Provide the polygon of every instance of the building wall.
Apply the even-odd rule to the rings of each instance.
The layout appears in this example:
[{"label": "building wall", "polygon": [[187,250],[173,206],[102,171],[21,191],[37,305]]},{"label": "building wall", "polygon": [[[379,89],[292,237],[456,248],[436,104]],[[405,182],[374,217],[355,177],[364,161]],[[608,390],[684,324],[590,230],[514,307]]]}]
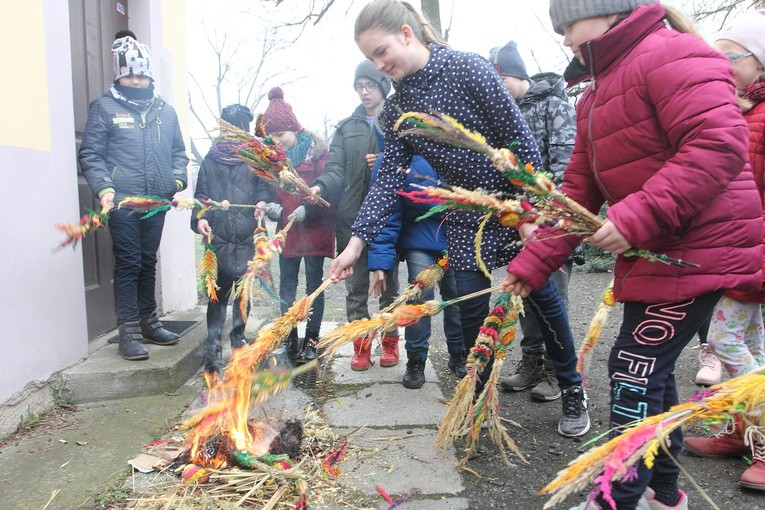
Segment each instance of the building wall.
[{"label": "building wall", "polygon": [[[21,416],[46,410],[52,405],[51,388],[55,374],[89,356],[81,252],[69,248],[54,252],[63,237],[54,224],[76,222],[80,216],[77,189],[68,2],[61,0],[3,0],[0,4],[0,58],[10,79],[0,80],[3,119],[0,123],[0,217],[4,221],[0,240],[0,342],[5,362],[0,374],[0,436],[15,429]],[[131,0],[130,5],[130,28],[147,35],[155,62],[154,69],[159,69],[158,90],[177,109],[184,135],[188,137],[184,0]],[[188,226],[189,212],[169,211],[160,251],[158,290],[163,312],[189,309],[196,304],[196,279],[194,263],[194,236]]]},{"label": "building wall", "polygon": [[0,80],[0,96],[5,98],[0,133],[0,215],[3,219],[3,232],[0,236],[0,323],[4,363],[0,375],[0,403],[6,403],[0,411],[0,434],[8,427],[1,424],[9,419],[17,424],[20,416],[37,410],[50,400],[50,390],[42,388],[39,383],[48,380],[55,372],[84,358],[88,351],[81,254],[71,248],[53,252],[63,236],[53,228],[56,223],[76,221],[80,215],[77,192],[72,87],[67,2],[54,0],[5,0],[0,5],[0,58],[12,79]]}]

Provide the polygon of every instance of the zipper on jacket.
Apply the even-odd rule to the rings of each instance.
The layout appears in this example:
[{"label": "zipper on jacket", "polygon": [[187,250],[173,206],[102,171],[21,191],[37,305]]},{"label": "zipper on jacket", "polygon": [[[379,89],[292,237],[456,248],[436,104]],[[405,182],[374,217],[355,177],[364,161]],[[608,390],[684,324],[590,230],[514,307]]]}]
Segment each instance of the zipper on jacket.
[{"label": "zipper on jacket", "polygon": [[591,165],[594,177],[598,184],[601,191],[605,196],[609,203],[613,202],[613,198],[606,188],[599,175],[597,167],[597,151],[592,129],[593,115],[597,90],[597,80],[595,75],[594,60],[591,45],[589,41],[585,46],[587,50],[591,77],[592,77],[592,98],[588,116],[587,136],[592,150],[592,156]]}]

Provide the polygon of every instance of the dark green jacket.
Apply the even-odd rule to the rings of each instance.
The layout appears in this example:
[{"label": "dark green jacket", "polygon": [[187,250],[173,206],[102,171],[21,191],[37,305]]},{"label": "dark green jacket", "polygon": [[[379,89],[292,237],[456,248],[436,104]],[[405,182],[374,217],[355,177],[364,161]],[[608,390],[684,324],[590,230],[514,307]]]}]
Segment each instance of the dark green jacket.
[{"label": "dark green jacket", "polygon": [[371,170],[366,163],[365,154],[376,154],[378,150],[375,136],[366,119],[364,107],[360,104],[350,117],[340,121],[332,138],[325,172],[312,182],[312,186],[316,185],[320,187],[322,196],[328,200],[337,203],[336,230],[337,248],[338,254],[346,247],[351,235],[351,227],[370,188]]}]

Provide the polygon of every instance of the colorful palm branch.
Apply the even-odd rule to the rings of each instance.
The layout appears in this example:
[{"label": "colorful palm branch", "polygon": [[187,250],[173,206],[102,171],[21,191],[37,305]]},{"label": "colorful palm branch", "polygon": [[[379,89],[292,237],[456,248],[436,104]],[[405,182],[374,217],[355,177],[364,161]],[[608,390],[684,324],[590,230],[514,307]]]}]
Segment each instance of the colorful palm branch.
[{"label": "colorful palm branch", "polygon": [[67,223],[57,224],[54,228],[66,234],[66,238],[59,245],[57,249],[61,249],[67,246],[71,245],[73,249],[76,248],[77,244],[88,234],[104,228],[108,225],[110,206],[97,211],[86,209],[86,213],[80,219],[78,223]]},{"label": "colorful palm branch", "polygon": [[[468,449],[458,464],[463,465],[467,462],[477,446],[482,423],[487,422],[490,439],[498,446],[504,462],[509,464],[509,460],[505,451],[505,447],[510,450],[524,462],[527,462],[515,443],[507,433],[499,418],[499,405],[496,387],[508,345],[514,340],[519,311],[522,307],[520,298],[511,297],[510,293],[502,293],[497,299],[492,309],[480,329],[475,345],[470,351],[467,361],[468,373],[459,383],[439,427],[434,443],[438,447],[444,449],[451,447],[455,440],[467,435]],[[495,358],[491,373],[481,393],[476,397],[479,379],[494,354]]]},{"label": "colorful palm branch", "polygon": [[[602,227],[604,221],[576,202],[572,200],[557,188],[547,172],[534,169],[533,165],[519,162],[510,148],[497,149],[490,146],[482,134],[470,131],[455,119],[445,114],[434,111],[429,114],[418,112],[407,112],[402,114],[392,128],[402,137],[417,135],[458,147],[467,148],[485,155],[497,169],[511,184],[522,187],[526,194],[533,198],[544,198],[551,206],[560,210],[557,216],[565,216],[570,219],[576,218],[579,223],[592,225],[591,233]],[[700,267],[696,264],[647,250],[634,248],[624,253],[625,257],[641,257],[652,262],[657,262],[684,267]],[[410,122],[413,127],[401,130],[405,122]],[[551,229],[539,229],[546,233]],[[542,240],[543,236],[537,235],[538,240]]]},{"label": "colorful palm branch", "polygon": [[578,356],[577,369],[582,378],[582,383],[589,388],[587,381],[587,373],[593,350],[599,341],[602,330],[607,320],[609,314],[615,303],[615,298],[613,292],[613,288],[614,280],[612,279],[602,294],[597,310],[590,323],[587,330]]},{"label": "colorful palm branch", "polygon": [[415,324],[424,317],[430,317],[436,315],[449,306],[471,299],[480,295],[486,294],[502,289],[498,286],[485,289],[447,301],[430,300],[419,304],[402,304],[389,311],[376,314],[369,318],[359,319],[339,327],[319,339],[317,348],[323,350],[323,356],[330,358],[334,357],[342,346],[360,339],[371,339],[378,331],[390,331],[400,327],[406,327]]},{"label": "colorful palm branch", "polygon": [[295,221],[291,219],[281,231],[276,232],[272,238],[268,238],[268,233],[264,227],[258,227],[255,231],[253,240],[254,244],[253,258],[247,264],[247,270],[234,285],[233,292],[235,298],[242,296],[239,303],[241,313],[243,318],[247,316],[248,304],[260,296],[259,290],[264,290],[269,296],[278,298],[270,269],[271,262],[276,255],[281,252],[288,232]]},{"label": "colorful palm branch", "polygon": [[[700,422],[705,426],[729,425],[731,421],[740,421],[746,429],[744,436],[751,444],[752,436],[761,437],[765,421],[762,410],[765,405],[765,368],[759,368],[748,373],[700,391],[687,401],[674,406],[662,414],[647,417],[634,425],[625,429],[621,433],[604,444],[592,448],[573,461],[546,486],[538,494],[553,494],[543,508],[555,506],[569,495],[580,491],[591,483],[595,483],[593,498],[598,494],[615,509],[616,505],[611,495],[611,486],[614,481],[627,481],[633,477],[637,462],[641,461],[651,468],[660,448],[669,455],[667,446],[669,434],[676,429],[691,423]],[[707,501],[716,509],[715,505],[707,496]]]},{"label": "colorful palm branch", "polygon": [[218,268],[217,256],[214,247],[211,242],[211,236],[202,239],[204,250],[198,266],[199,284],[199,290],[205,293],[211,301],[218,302],[217,290],[220,288],[217,284]]}]

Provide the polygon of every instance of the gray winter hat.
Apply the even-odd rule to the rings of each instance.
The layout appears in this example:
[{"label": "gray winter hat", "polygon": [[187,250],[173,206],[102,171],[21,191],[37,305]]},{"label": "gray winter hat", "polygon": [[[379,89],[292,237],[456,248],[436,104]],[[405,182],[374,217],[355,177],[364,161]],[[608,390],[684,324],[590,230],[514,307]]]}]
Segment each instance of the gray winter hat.
[{"label": "gray winter hat", "polygon": [[504,47],[494,48],[490,51],[490,61],[501,76],[510,76],[529,81],[530,80],[523,60],[517,50],[517,45],[514,41],[510,41]]},{"label": "gray winter hat", "polygon": [[388,95],[391,89],[391,81],[389,77],[379,72],[371,61],[366,59],[357,66],[354,76],[354,87],[359,78],[364,77],[376,83],[380,89],[384,98]]},{"label": "gray winter hat", "polygon": [[658,0],[550,0],[550,15],[553,27],[556,32],[563,35],[563,27],[576,21],[583,19],[614,14],[631,12],[637,6],[656,2]]},{"label": "gray winter hat", "polygon": [[716,40],[724,39],[737,43],[753,54],[762,65],[765,66],[765,9],[759,10],[747,13],[736,19],[728,29],[718,34]]}]

